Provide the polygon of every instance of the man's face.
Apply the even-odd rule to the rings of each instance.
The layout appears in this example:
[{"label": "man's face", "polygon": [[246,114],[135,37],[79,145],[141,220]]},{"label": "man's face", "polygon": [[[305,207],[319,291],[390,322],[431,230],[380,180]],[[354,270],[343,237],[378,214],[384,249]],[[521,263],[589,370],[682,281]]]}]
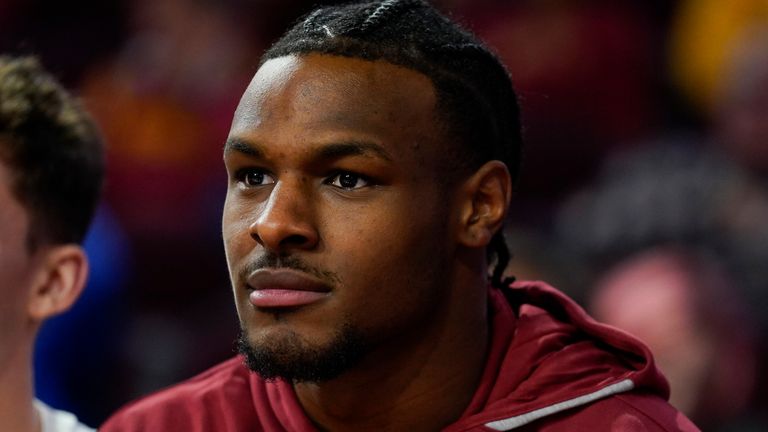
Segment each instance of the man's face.
[{"label": "man's face", "polygon": [[387,63],[313,54],[272,59],[261,67],[246,91],[235,114],[224,157],[230,181],[223,216],[223,237],[238,311],[243,331],[243,343],[256,357],[261,375],[314,381],[332,378],[353,364],[357,358],[423,333],[439,321],[447,300],[440,294],[446,287],[456,242],[452,229],[455,212],[451,198],[436,161],[447,144],[435,118],[436,96],[427,76]]},{"label": "man's face", "polygon": [[19,347],[27,320],[26,308],[29,297],[29,288],[33,274],[34,260],[27,248],[26,240],[29,227],[28,217],[25,208],[19,203],[10,190],[11,180],[11,174],[4,162],[0,159],[0,294],[3,298],[0,302],[0,368],[4,367],[12,352]]}]

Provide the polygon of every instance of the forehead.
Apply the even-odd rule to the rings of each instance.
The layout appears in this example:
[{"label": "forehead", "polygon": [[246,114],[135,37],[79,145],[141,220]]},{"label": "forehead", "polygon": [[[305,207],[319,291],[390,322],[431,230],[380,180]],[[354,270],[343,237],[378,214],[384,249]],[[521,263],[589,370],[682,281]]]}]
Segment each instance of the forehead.
[{"label": "forehead", "polygon": [[269,130],[272,138],[296,125],[303,133],[322,139],[323,133],[345,131],[372,136],[386,144],[410,144],[411,148],[420,147],[424,142],[437,141],[441,134],[435,115],[436,97],[431,80],[421,73],[382,61],[372,61],[329,55],[310,54],[299,56],[286,56],[267,61],[257,72],[243,96],[234,117],[231,135],[238,136]]}]

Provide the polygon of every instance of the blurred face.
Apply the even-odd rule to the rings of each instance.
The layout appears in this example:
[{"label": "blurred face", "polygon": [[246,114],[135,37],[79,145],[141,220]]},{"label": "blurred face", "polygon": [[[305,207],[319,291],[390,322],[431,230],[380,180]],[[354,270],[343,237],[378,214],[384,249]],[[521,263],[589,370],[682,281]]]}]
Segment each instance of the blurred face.
[{"label": "blurred face", "polygon": [[691,414],[704,393],[703,389],[707,378],[710,374],[715,351],[707,331],[698,326],[693,304],[696,286],[688,274],[665,254],[643,256],[632,260],[612,273],[598,286],[594,303],[595,316],[601,321],[627,331],[648,344],[658,365],[670,383],[671,391],[670,403],[685,413]]},{"label": "blurred face", "polygon": [[396,346],[403,335],[417,335],[438,321],[443,308],[441,293],[448,277],[455,240],[450,234],[451,199],[441,185],[436,161],[443,140],[435,121],[435,93],[427,76],[386,63],[312,54],[271,59],[260,68],[245,93],[236,112],[224,154],[229,182],[223,217],[223,234],[229,269],[243,333],[241,349],[249,354],[252,368],[263,375],[313,381],[334,378],[361,357],[387,346]]},{"label": "blurred face", "polygon": [[28,290],[33,272],[33,262],[32,255],[28,252],[26,242],[28,227],[28,219],[26,211],[12,194],[10,189],[11,175],[6,165],[0,159],[0,294],[3,298],[0,302],[0,368],[4,367],[11,352],[19,346],[20,340],[24,335],[24,329],[27,322],[26,308],[28,300]]}]

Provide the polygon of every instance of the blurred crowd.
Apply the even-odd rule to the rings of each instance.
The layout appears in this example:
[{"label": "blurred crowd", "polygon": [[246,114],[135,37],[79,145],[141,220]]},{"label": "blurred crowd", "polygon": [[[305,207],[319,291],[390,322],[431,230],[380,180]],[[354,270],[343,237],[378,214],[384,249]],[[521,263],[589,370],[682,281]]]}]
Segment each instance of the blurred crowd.
[{"label": "blurred crowd", "polygon": [[[506,235],[515,256],[509,272],[521,279],[544,279],[576,298],[598,319],[629,331],[649,344],[672,385],[672,402],[706,431],[768,430],[768,313],[768,103],[768,0],[443,0],[436,3],[490,43],[508,67],[521,100],[526,148],[524,171],[516,191]],[[48,323],[40,337],[36,367],[38,395],[49,404],[76,412],[86,423],[98,424],[123,402],[187,377],[233,354],[236,325],[220,234],[220,214],[226,187],[221,151],[237,101],[256,69],[260,53],[292,22],[321,0],[144,0],[56,2],[52,0],[0,0],[0,53],[33,53],[82,98],[100,125],[108,143],[108,178],[104,202],[86,244],[95,272],[82,300],[71,312]]]}]

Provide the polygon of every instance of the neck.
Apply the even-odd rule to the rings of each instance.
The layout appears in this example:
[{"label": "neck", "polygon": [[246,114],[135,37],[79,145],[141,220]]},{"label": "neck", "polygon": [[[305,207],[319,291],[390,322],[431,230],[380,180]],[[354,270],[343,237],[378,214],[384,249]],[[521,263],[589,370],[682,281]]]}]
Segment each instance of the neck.
[{"label": "neck", "polygon": [[31,363],[31,354],[32,350],[31,342],[23,344],[15,350],[8,353],[8,357],[0,361],[0,422],[5,430],[9,430],[21,432],[38,432],[41,427],[39,417],[33,405],[33,385]]},{"label": "neck", "polygon": [[322,430],[337,431],[439,430],[458,419],[469,404],[479,383],[485,362],[489,336],[487,313],[487,290],[484,273],[459,279],[464,281],[445,291],[446,312],[439,317],[430,317],[429,325],[381,345],[371,353],[354,369],[333,380],[320,383],[299,383],[294,386],[300,402],[309,416]]}]

